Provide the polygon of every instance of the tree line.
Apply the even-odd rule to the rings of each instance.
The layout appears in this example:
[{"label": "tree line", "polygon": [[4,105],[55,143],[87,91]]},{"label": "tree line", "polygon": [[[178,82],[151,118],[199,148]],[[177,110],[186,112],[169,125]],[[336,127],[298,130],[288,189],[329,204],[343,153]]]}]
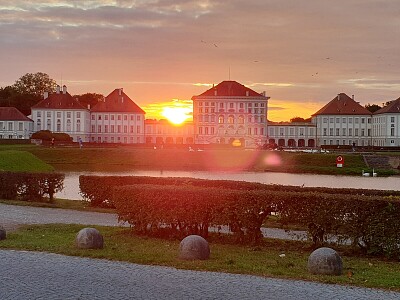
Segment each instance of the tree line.
[{"label": "tree line", "polygon": [[[50,78],[48,74],[40,72],[35,73],[27,73],[19,78],[13,85],[2,87],[0,87],[0,107],[15,107],[27,116],[31,114],[31,107],[43,100],[43,96],[44,92],[55,92],[57,84],[54,79]],[[86,108],[89,103],[92,108],[97,102],[104,100],[104,96],[102,94],[92,93],[86,93],[79,95],[73,95],[72,97],[77,99]]]},{"label": "tree line", "polygon": [[[26,115],[31,115],[31,107],[43,99],[44,92],[55,92],[57,84],[54,79],[50,78],[48,74],[40,72],[35,73],[27,73],[19,78],[13,85],[2,87],[0,87],[0,107],[15,107]],[[91,108],[98,102],[103,100],[104,98],[103,94],[91,93],[71,96],[75,98],[86,108],[89,104]],[[388,105],[392,101],[388,101],[380,106],[376,104],[368,104],[364,107],[372,113]],[[299,122],[311,122],[311,118],[304,118],[296,116],[290,119],[290,123]]]}]

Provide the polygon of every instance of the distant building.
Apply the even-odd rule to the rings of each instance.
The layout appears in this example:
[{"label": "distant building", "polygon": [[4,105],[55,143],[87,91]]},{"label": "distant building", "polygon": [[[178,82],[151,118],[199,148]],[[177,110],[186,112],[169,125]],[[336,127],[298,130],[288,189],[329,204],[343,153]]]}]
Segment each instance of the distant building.
[{"label": "distant building", "polygon": [[32,113],[31,116],[34,122],[34,131],[47,130],[54,132],[59,132],[66,133],[72,137],[75,142],[80,138],[85,142],[89,142],[89,123],[90,113],[89,109],[83,106],[78,100],[73,98],[67,91],[67,87],[64,85],[61,91],[58,85],[55,93],[50,94],[46,92],[44,94],[44,99],[31,108]]},{"label": "distant building", "polygon": [[316,146],[316,125],[312,123],[308,122],[274,122],[268,121],[268,130],[267,143],[271,145],[275,144],[281,147],[307,147],[312,148]]},{"label": "distant building", "polygon": [[226,144],[251,148],[255,148],[260,145],[264,144],[267,131],[267,119],[268,101],[269,97],[265,96],[265,92],[258,93],[243,85],[235,81],[224,81],[197,96],[192,96],[193,104],[193,121],[196,144]]},{"label": "distant building", "polygon": [[372,145],[373,136],[372,135],[372,118],[371,113],[352,98],[343,93],[341,93],[314,114],[312,116],[312,123],[315,124],[317,131],[316,135],[317,141],[317,146],[330,145],[334,145],[338,146],[343,145],[368,146]]},{"label": "distant building", "polygon": [[398,100],[393,100],[386,106],[375,112],[372,117],[373,121],[374,146],[391,147],[395,146],[396,147],[400,147],[400,98],[396,99]]},{"label": "distant building", "polygon": [[155,144],[159,145],[172,144],[178,144],[176,145],[186,144],[190,145],[194,144],[194,130],[192,122],[185,122],[181,124],[177,125],[171,123],[167,120],[160,120],[146,119],[145,122],[145,140],[146,144]]},{"label": "distant building", "polygon": [[32,133],[33,133],[34,121],[26,116],[15,107],[0,107],[0,139],[29,139]]},{"label": "distant building", "polygon": [[145,112],[124,93],[122,88],[119,88],[110,93],[103,101],[99,102],[91,109],[90,116],[90,142],[107,143],[141,144],[145,143],[145,128],[144,124],[145,116]]}]

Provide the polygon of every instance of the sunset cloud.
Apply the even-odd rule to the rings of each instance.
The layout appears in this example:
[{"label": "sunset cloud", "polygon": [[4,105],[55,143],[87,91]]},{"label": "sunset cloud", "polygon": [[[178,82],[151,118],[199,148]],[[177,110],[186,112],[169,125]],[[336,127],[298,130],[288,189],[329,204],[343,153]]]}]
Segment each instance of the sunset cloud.
[{"label": "sunset cloud", "polygon": [[5,85],[14,83],[16,79],[28,72],[45,72],[58,81],[62,79],[74,93],[96,92],[106,94],[117,87],[122,87],[143,107],[155,102],[167,102],[173,99],[189,99],[224,80],[235,80],[259,92],[265,91],[271,98],[270,107],[282,107],[275,99],[285,99],[302,107],[308,107],[304,103],[324,104],[340,92],[355,94],[361,103],[382,103],[381,99],[394,99],[399,97],[398,66],[399,62],[398,49],[400,42],[400,3],[396,0],[365,0],[312,1],[240,0],[227,1],[223,0],[140,0],[42,1],[0,0],[0,63],[1,67],[0,82]]}]

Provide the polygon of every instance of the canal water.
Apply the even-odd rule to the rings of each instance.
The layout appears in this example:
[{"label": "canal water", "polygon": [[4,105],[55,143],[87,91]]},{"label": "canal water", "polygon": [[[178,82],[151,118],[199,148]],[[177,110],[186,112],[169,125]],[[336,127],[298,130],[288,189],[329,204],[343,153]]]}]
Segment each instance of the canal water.
[{"label": "canal water", "polygon": [[115,173],[91,173],[87,172],[79,173],[65,173],[64,190],[56,194],[56,198],[61,198],[75,200],[82,200],[79,187],[79,175],[88,175],[109,176],[113,175],[134,176],[172,177],[187,177],[203,179],[222,180],[231,180],[253,182],[268,184],[276,184],[297,186],[314,187],[349,188],[375,189],[380,190],[400,190],[400,177],[385,177],[345,176],[305,174],[296,174],[269,172],[262,173],[258,172],[220,173],[206,172],[172,171],[131,171],[133,172]]}]

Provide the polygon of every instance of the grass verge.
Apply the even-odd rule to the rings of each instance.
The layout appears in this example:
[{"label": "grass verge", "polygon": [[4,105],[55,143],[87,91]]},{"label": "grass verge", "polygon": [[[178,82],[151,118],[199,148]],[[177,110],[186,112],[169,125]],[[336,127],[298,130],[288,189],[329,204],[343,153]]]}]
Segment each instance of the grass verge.
[{"label": "grass verge", "polygon": [[[310,252],[304,248],[304,243],[266,239],[263,246],[254,248],[222,243],[215,237],[210,238],[211,258],[205,261],[182,261],[177,258],[179,241],[135,236],[130,229],[94,226],[102,232],[105,242],[105,248],[100,250],[87,250],[74,248],[74,240],[77,232],[86,226],[80,225],[68,225],[52,224],[47,225],[24,226],[15,232],[9,233],[7,239],[0,242],[0,248],[9,249],[52,252],[66,255],[105,259],[150,265],[168,266],[183,269],[257,275],[258,276],[306,280],[335,284],[355,285],[364,287],[379,288],[400,291],[400,275],[397,262],[390,262],[364,257],[352,257],[342,254],[344,269],[344,274],[340,276],[324,276],[312,275],[307,272],[307,260]],[[352,271],[352,276],[348,276],[348,271]],[[284,257],[278,256],[284,253]]]},{"label": "grass verge", "polygon": [[49,172],[55,170],[51,165],[47,164],[32,154],[26,151],[8,150],[4,151],[0,151],[0,171],[25,172]]}]

